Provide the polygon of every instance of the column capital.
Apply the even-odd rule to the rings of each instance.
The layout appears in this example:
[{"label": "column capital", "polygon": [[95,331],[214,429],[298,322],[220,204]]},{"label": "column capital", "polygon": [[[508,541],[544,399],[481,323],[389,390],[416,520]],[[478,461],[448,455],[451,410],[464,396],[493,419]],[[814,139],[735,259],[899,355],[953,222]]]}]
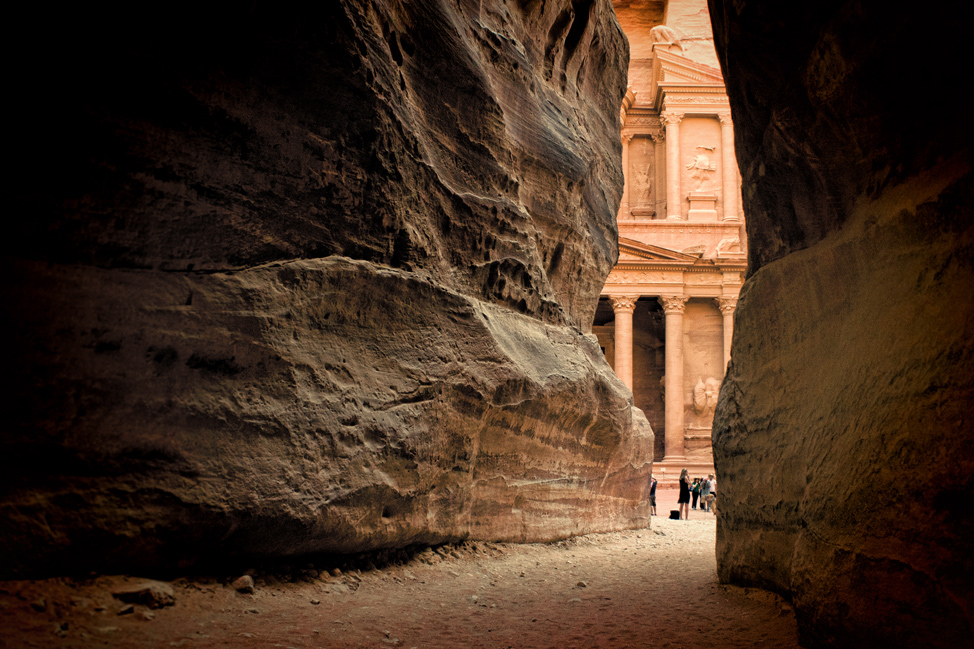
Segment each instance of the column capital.
[{"label": "column capital", "polygon": [[661,296],[657,299],[663,307],[665,314],[682,314],[684,311],[686,302],[690,298],[681,296]]},{"label": "column capital", "polygon": [[717,298],[714,298],[722,314],[727,315],[733,314],[737,306],[738,298],[734,297],[721,297]]},{"label": "column capital", "polygon": [[664,126],[677,125],[681,122],[685,115],[681,113],[671,112],[667,111],[660,114],[660,118],[661,122]]},{"label": "column capital", "polygon": [[623,132],[621,137],[624,144],[629,144],[635,136],[635,133],[629,133]]},{"label": "column capital", "polygon": [[633,312],[639,296],[609,296],[609,300],[614,312],[618,312],[622,311],[627,312]]},{"label": "column capital", "polygon": [[730,111],[722,111],[717,113],[717,116],[722,126],[727,127],[732,126],[731,115]]}]

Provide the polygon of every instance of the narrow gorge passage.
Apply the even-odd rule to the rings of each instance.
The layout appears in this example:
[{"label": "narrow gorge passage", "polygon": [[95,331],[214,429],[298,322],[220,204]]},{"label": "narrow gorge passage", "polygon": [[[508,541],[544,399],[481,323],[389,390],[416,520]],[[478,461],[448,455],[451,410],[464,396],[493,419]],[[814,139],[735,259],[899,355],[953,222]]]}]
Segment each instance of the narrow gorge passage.
[{"label": "narrow gorge passage", "polygon": [[[153,611],[137,604],[131,614],[116,614],[124,605],[109,594],[126,578],[103,577],[81,585],[59,581],[6,583],[0,606],[16,623],[6,622],[2,647],[118,647],[218,647],[379,648],[383,647],[569,649],[595,648],[798,647],[795,618],[790,606],[765,591],[717,585],[714,551],[715,517],[694,510],[689,521],[666,520],[664,509],[675,508],[675,489],[660,494],[660,513],[650,529],[584,536],[560,543],[516,545],[475,543],[443,548],[444,557],[427,550],[405,565],[293,583],[268,583],[259,576],[254,594],[239,594],[227,582],[210,579],[174,581],[175,605]],[[45,612],[30,607],[45,599]]]},{"label": "narrow gorge passage", "polygon": [[[794,626],[807,649],[953,649],[974,646],[974,142],[969,29],[949,2],[903,10],[881,0],[792,3],[732,0],[339,0],[315,3],[174,3],[130,6],[14,7],[13,132],[0,301],[8,351],[0,449],[0,646],[323,646],[793,646]],[[719,480],[720,516],[645,526],[650,474],[666,489],[682,470]],[[301,556],[367,554],[411,548],[434,561],[325,578]],[[118,602],[112,590],[161,575],[162,609]],[[772,589],[794,605],[794,619],[768,595],[720,589],[721,583]],[[230,584],[252,567],[257,591],[241,595]]]}]

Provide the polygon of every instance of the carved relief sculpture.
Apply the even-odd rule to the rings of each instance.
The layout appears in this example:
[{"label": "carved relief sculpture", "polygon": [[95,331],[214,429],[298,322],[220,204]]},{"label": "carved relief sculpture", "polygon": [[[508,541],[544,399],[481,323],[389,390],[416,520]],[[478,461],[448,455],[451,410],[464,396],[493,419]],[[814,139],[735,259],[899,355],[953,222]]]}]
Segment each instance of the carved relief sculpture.
[{"label": "carved relief sculpture", "polygon": [[643,164],[637,174],[637,193],[640,204],[651,204],[652,178],[652,168],[647,164]]},{"label": "carved relief sculpture", "polygon": [[714,188],[714,176],[717,169],[716,163],[712,162],[709,156],[713,154],[715,147],[701,146],[696,147],[698,152],[696,156],[692,158],[686,166],[686,169],[692,170],[691,177],[695,183],[695,191],[712,191]]},{"label": "carved relief sculpture", "polygon": [[738,253],[742,252],[739,237],[729,238],[723,239],[717,244],[716,251],[717,256],[719,256],[723,253]]},{"label": "carved relief sculpture", "polygon": [[708,377],[705,382],[700,376],[693,390],[693,409],[698,416],[708,417],[713,415],[715,409],[720,386],[720,381],[713,377]]},{"label": "carved relief sculpture", "polygon": [[679,48],[682,53],[683,49],[681,40],[676,31],[669,27],[663,25],[659,25],[650,29],[650,39],[652,44],[661,43],[669,44]]},{"label": "carved relief sculpture", "polygon": [[698,383],[694,386],[692,395],[693,399],[693,408],[696,414],[701,415],[706,411],[707,407],[706,387],[702,379],[703,378],[698,378]]}]

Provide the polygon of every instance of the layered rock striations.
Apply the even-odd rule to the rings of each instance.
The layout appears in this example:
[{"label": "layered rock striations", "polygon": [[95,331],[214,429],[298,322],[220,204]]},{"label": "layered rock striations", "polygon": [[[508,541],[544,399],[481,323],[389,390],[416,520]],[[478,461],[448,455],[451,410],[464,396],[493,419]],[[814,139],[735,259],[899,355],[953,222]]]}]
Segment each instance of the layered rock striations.
[{"label": "layered rock striations", "polygon": [[[974,500],[971,406],[974,401],[974,217],[972,211],[970,98],[949,90],[971,70],[960,23],[944,9],[929,8],[923,20],[938,27],[937,46],[918,38],[914,17],[873,1],[794,6],[711,1],[710,8],[735,122],[736,148],[742,171],[751,265],[736,315],[732,358],[715,416],[714,444],[720,489],[717,550],[721,581],[768,588],[788,595],[795,604],[804,647],[968,647],[974,626],[974,526],[968,513]],[[903,101],[905,86],[921,96],[929,88],[928,101]]]},{"label": "layered rock striations", "polygon": [[4,245],[4,318],[13,331],[2,450],[3,577],[92,569],[172,568],[206,558],[356,551],[469,538],[530,541],[645,524],[641,503],[652,456],[652,432],[587,331],[602,284],[617,257],[614,216],[622,190],[618,106],[625,88],[626,46],[608,2],[347,2],[313,5],[168,7],[163,15],[58,14],[34,20],[65,53],[54,65],[21,69],[14,79],[29,97],[16,117],[27,135],[16,145],[13,206],[19,217]]}]

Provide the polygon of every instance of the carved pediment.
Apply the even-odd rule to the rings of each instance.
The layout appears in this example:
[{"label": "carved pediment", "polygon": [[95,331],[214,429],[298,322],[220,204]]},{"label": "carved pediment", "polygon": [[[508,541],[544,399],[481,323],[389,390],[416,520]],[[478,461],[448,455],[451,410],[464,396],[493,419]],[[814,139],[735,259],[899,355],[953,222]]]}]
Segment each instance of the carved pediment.
[{"label": "carved pediment", "polygon": [[692,263],[699,258],[699,254],[688,254],[659,246],[647,244],[631,239],[619,237],[619,261],[666,261]]},{"label": "carved pediment", "polygon": [[693,61],[682,56],[663,51],[656,51],[656,64],[654,68],[654,79],[657,83],[661,82],[672,83],[688,83],[723,84],[723,78],[720,70],[704,64]]}]

